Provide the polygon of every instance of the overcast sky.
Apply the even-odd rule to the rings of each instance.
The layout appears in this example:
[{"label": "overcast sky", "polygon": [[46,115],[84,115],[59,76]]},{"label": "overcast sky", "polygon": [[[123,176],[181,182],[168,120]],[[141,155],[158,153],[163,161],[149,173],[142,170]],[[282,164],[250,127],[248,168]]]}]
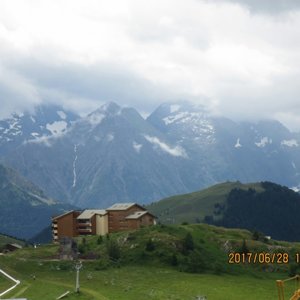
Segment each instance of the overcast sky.
[{"label": "overcast sky", "polygon": [[161,103],[188,100],[205,104],[214,112],[239,120],[246,119],[277,118],[292,129],[300,132],[300,1],[295,0],[118,0],[0,0],[0,117],[6,116],[14,110],[31,109],[36,103],[51,102],[63,104],[68,108],[86,113],[109,101],[114,101],[122,105],[133,106],[143,113],[149,113]]}]

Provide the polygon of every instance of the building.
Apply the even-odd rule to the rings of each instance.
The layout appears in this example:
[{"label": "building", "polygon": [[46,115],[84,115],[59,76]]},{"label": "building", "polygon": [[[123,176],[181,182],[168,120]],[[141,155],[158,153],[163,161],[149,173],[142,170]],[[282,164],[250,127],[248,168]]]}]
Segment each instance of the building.
[{"label": "building", "polygon": [[155,224],[155,218],[152,214],[147,211],[142,212],[138,211],[126,217],[127,222],[129,230],[130,229],[137,229],[141,227],[149,226]]},{"label": "building", "polygon": [[15,243],[9,243],[5,245],[2,250],[4,254],[5,253],[9,252],[13,252],[15,251],[23,248],[22,245]]},{"label": "building", "polygon": [[56,242],[60,239],[64,237],[74,237],[78,236],[77,223],[77,217],[82,213],[79,211],[70,211],[68,212],[63,214],[52,218],[52,231],[53,241]]},{"label": "building", "polygon": [[90,210],[90,209],[82,211],[70,211],[64,214],[52,218],[52,225],[53,241],[58,242],[61,238],[68,237],[72,237],[88,235],[104,235],[109,233],[127,230],[137,229],[143,226],[155,225],[155,216],[150,213],[143,207],[135,203],[117,203],[105,210],[96,210],[98,209]]},{"label": "building", "polygon": [[108,233],[108,214],[106,210],[84,210],[77,218],[77,230],[79,235],[104,235]]},{"label": "building", "polygon": [[139,205],[135,203],[117,203],[107,209],[108,215],[108,224],[109,232],[115,232],[133,229],[136,229],[143,225],[149,226],[154,224],[155,218],[153,215],[146,211],[146,209]]}]

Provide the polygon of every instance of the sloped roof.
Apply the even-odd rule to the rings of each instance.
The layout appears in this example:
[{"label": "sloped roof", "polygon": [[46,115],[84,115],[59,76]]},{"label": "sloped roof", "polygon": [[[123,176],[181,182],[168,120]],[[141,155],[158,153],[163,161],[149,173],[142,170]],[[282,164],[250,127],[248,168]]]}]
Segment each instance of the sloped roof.
[{"label": "sloped roof", "polygon": [[126,217],[126,219],[138,219],[143,216],[147,214],[148,214],[154,217],[154,215],[153,215],[147,211],[140,211],[136,212]]},{"label": "sloped roof", "polygon": [[76,218],[79,219],[88,219],[92,218],[95,214],[102,215],[108,214],[106,210],[99,210],[93,209],[95,210],[85,210]]},{"label": "sloped roof", "polygon": [[6,245],[12,246],[16,248],[21,249],[23,248],[22,245],[14,243],[11,243]]},{"label": "sloped roof", "polygon": [[135,205],[137,204],[135,203],[117,203],[113,205],[110,207],[106,209],[108,210],[126,210]]},{"label": "sloped roof", "polygon": [[71,213],[76,212],[80,213],[80,211],[70,210],[72,211],[68,211],[60,215],[52,217],[52,221],[53,221],[67,215]]}]

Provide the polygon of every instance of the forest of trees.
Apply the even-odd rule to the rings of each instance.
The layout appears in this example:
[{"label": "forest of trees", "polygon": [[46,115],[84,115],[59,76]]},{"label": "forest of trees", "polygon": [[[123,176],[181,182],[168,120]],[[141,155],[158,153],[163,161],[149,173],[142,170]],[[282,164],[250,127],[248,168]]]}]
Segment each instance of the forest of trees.
[{"label": "forest of trees", "polygon": [[225,205],[218,207],[218,214],[222,214],[222,218],[217,221],[211,215],[206,218],[211,224],[227,227],[242,228],[265,233],[275,239],[293,241],[300,240],[300,195],[289,188],[269,182],[262,182],[263,192],[259,192],[251,188],[247,190],[239,189],[233,189],[229,194]]}]

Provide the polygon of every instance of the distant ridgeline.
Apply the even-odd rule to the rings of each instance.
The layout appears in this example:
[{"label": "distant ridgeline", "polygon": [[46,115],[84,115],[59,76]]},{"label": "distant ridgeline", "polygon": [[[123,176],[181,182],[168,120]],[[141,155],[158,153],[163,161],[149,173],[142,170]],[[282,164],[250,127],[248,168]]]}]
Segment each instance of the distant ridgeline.
[{"label": "distant ridgeline", "polygon": [[300,209],[300,194],[286,187],[274,183],[268,182],[245,184],[238,182],[225,182],[197,192],[167,198],[148,206],[148,210],[158,216],[160,222],[167,224],[179,224],[184,222],[195,223],[203,222],[219,226],[231,228],[242,228],[263,233],[270,236],[275,239],[291,241],[296,241],[300,240],[300,219],[299,215]]},{"label": "distant ridgeline", "polygon": [[25,112],[21,114],[13,114],[10,118],[0,120],[0,161],[13,168],[41,189],[50,197],[83,208],[108,207],[116,202],[128,202],[135,201],[145,204],[173,195],[186,193],[210,186],[218,182],[238,180],[245,182],[272,181],[291,187],[300,187],[300,133],[293,133],[278,121],[266,120],[255,122],[238,122],[219,116],[212,115],[203,107],[186,102],[161,104],[146,120],[133,108],[120,106],[111,102],[103,105],[86,116],[81,117],[62,107],[54,105],[45,105],[37,106],[34,112]]},{"label": "distant ridgeline", "polygon": [[214,217],[208,218],[212,224],[226,227],[239,228],[261,231],[275,239],[294,241],[300,240],[300,218],[299,214],[300,210],[300,195],[289,188],[268,182],[261,182],[264,192],[258,192],[252,188],[245,190],[237,188],[231,190],[228,196],[226,205],[222,205],[216,206],[217,210],[215,212],[222,215],[222,219],[214,221]]},{"label": "distant ridgeline", "polygon": [[58,214],[70,209],[74,209],[72,205],[66,204],[62,204],[46,196],[43,191],[21,176],[15,171],[0,164],[0,232],[4,234],[24,239],[28,239],[34,236],[47,226],[49,226],[49,221],[52,215]]}]

